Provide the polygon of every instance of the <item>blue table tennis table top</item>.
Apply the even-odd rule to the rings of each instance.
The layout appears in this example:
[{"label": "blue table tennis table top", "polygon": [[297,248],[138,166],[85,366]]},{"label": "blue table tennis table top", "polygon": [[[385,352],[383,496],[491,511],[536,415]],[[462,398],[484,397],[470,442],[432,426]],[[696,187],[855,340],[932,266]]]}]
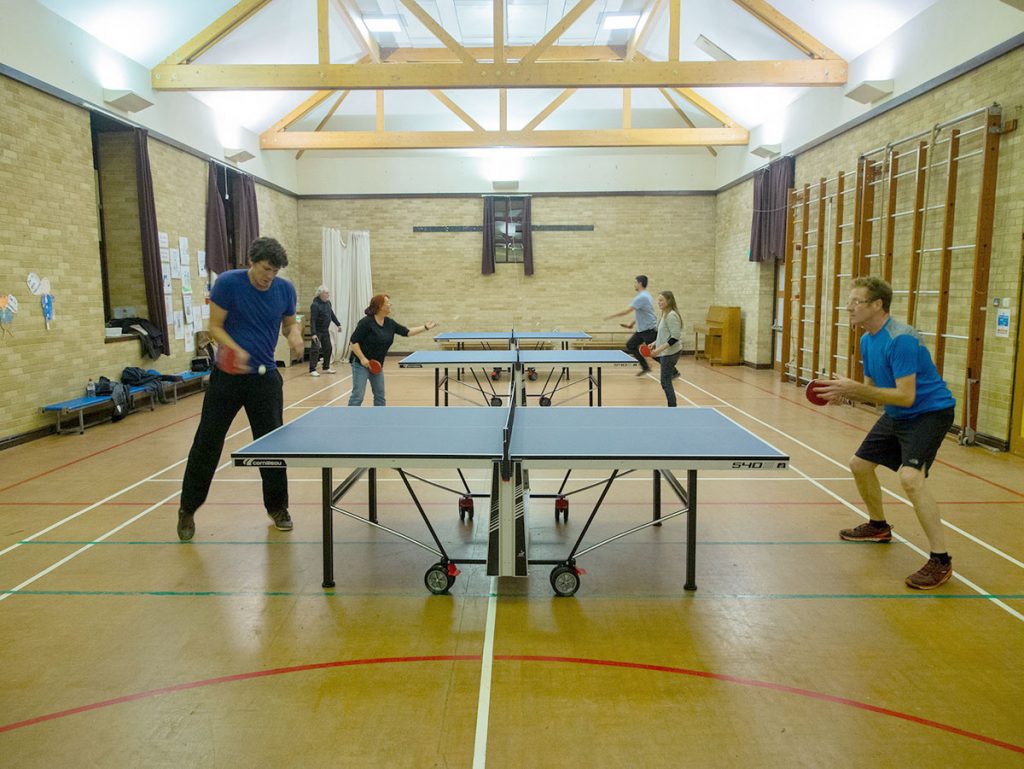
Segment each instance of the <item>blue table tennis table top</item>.
[{"label": "blue table tennis table top", "polygon": [[[630,407],[563,407],[555,409],[515,409],[509,457],[525,467],[662,469],[734,469],[779,470],[787,468],[789,457],[718,411],[708,408]],[[236,465],[255,467],[489,467],[502,459],[503,430],[508,416],[508,409],[413,407],[360,408],[320,406],[231,454]]]},{"label": "blue table tennis table top", "polygon": [[444,332],[435,336],[434,340],[439,342],[452,341],[509,341],[514,339],[535,340],[588,340],[592,338],[588,333],[579,331],[550,331],[546,332],[534,331],[513,331],[479,332],[460,332],[456,331]]},{"label": "blue table tennis table top", "polygon": [[519,363],[526,367],[562,367],[572,365],[632,367],[638,365],[637,360],[621,350],[594,349],[590,350],[502,350],[423,350],[414,352],[399,361],[399,366],[406,368],[431,367],[488,367],[492,366],[507,367]]}]

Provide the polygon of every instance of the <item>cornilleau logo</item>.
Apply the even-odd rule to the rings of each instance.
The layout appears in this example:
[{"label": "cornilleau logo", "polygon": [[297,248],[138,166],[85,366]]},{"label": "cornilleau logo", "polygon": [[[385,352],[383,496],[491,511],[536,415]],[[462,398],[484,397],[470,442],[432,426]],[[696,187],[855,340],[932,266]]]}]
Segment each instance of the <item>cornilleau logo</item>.
[{"label": "cornilleau logo", "polygon": [[262,467],[285,467],[286,463],[282,460],[276,459],[243,459],[243,466]]}]

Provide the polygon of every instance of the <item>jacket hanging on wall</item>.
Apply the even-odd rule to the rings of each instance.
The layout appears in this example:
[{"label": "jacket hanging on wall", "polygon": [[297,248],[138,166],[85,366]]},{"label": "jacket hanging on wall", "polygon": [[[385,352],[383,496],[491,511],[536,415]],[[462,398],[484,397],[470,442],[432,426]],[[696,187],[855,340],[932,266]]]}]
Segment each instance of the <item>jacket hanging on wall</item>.
[{"label": "jacket hanging on wall", "polygon": [[137,333],[140,340],[142,354],[154,360],[162,356],[164,338],[163,331],[147,319],[135,317],[112,319],[107,322],[108,327],[120,327],[124,331]]}]

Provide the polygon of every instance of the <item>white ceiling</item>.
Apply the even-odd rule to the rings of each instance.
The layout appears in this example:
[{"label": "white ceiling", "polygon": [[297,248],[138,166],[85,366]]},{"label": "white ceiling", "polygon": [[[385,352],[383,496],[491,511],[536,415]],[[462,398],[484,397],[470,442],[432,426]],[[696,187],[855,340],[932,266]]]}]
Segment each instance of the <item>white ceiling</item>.
[{"label": "white ceiling", "polygon": [[[37,0],[41,4],[147,68],[153,67],[236,4],[234,0]],[[773,7],[849,61],[864,53],[938,0],[774,0]],[[316,63],[316,0],[274,0],[200,58],[199,63]],[[711,58],[693,43],[702,34],[738,60],[800,59],[798,51],[730,0],[681,0],[681,59],[702,61]],[[309,96],[308,92],[207,92],[194,94],[221,114],[256,132],[263,131]],[[799,88],[710,88],[697,91],[746,128],[759,125],[803,93]],[[621,88],[578,91],[543,124],[546,129],[621,127]],[[421,0],[422,7],[464,46],[491,46],[491,0]],[[427,92],[389,92],[384,100],[387,128],[464,129],[465,125]],[[575,0],[507,0],[506,45],[528,45],[537,41],[575,5]],[[605,13],[641,10],[644,0],[598,0],[558,41],[560,45],[624,45],[631,31],[606,31],[600,25]],[[439,41],[396,0],[356,0],[363,14],[392,16],[400,20],[401,32],[374,34],[382,47],[441,48]],[[679,118],[655,89],[634,89],[632,97],[634,127],[678,126]],[[371,128],[376,102],[372,92],[357,92],[347,98],[327,128]],[[451,90],[448,95],[487,129],[498,128],[498,102],[496,92]],[[550,90],[522,90],[509,93],[509,128],[517,128],[533,117],[560,92]],[[331,4],[330,17],[331,61],[350,64],[364,55]],[[642,52],[654,60],[667,58],[667,13],[662,13]],[[295,127],[310,129],[326,112],[333,98]],[[681,104],[697,125],[713,124],[701,112]]]}]

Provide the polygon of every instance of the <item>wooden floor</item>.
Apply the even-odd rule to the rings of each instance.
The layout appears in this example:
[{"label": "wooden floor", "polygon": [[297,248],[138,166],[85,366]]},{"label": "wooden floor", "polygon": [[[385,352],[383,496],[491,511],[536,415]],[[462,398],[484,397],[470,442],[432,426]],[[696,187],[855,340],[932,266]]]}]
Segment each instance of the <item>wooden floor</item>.
[{"label": "wooden floor", "polygon": [[[291,470],[293,533],[276,532],[263,512],[257,472],[226,466],[218,473],[191,544],[178,544],[174,528],[182,473],[202,402],[200,395],[73,436],[51,437],[0,452],[0,763],[5,767],[568,767],[1024,767],[1024,463],[1008,455],[946,441],[930,479],[946,522],[957,576],[937,593],[913,593],[902,580],[923,563],[924,536],[892,473],[883,472],[887,514],[900,538],[889,545],[843,543],[836,531],[863,518],[846,462],[875,417],[853,407],[817,409],[770,371],[707,366],[690,358],[681,363],[680,405],[714,406],[792,456],[792,468],[770,475],[702,473],[696,593],[684,592],[683,517],[615,542],[580,560],[587,573],[575,598],[554,598],[545,566],[527,579],[488,579],[482,566],[465,566],[449,597],[428,594],[422,576],[434,557],[413,545],[339,516],[335,523],[337,588],[321,589],[319,473]],[[459,523],[454,497],[426,485],[418,489],[445,543],[481,558],[487,534],[481,503],[474,524]],[[629,477],[615,485],[587,540],[625,529],[649,517],[650,477]],[[569,522],[556,525],[547,499],[530,510],[535,557],[564,555],[583,523],[597,491],[573,497]],[[346,403],[350,381],[346,365],[337,376],[309,377],[304,366],[286,370],[286,420],[318,405]],[[605,375],[605,405],[664,405],[657,378],[610,370]],[[388,523],[423,539],[423,526],[397,477],[382,470],[380,509]],[[388,361],[389,405],[431,405],[432,373],[400,370]],[[240,417],[226,452],[249,442],[247,423]],[[558,476],[534,473],[534,491],[555,490]],[[365,490],[354,490],[349,509],[365,513]]]}]

